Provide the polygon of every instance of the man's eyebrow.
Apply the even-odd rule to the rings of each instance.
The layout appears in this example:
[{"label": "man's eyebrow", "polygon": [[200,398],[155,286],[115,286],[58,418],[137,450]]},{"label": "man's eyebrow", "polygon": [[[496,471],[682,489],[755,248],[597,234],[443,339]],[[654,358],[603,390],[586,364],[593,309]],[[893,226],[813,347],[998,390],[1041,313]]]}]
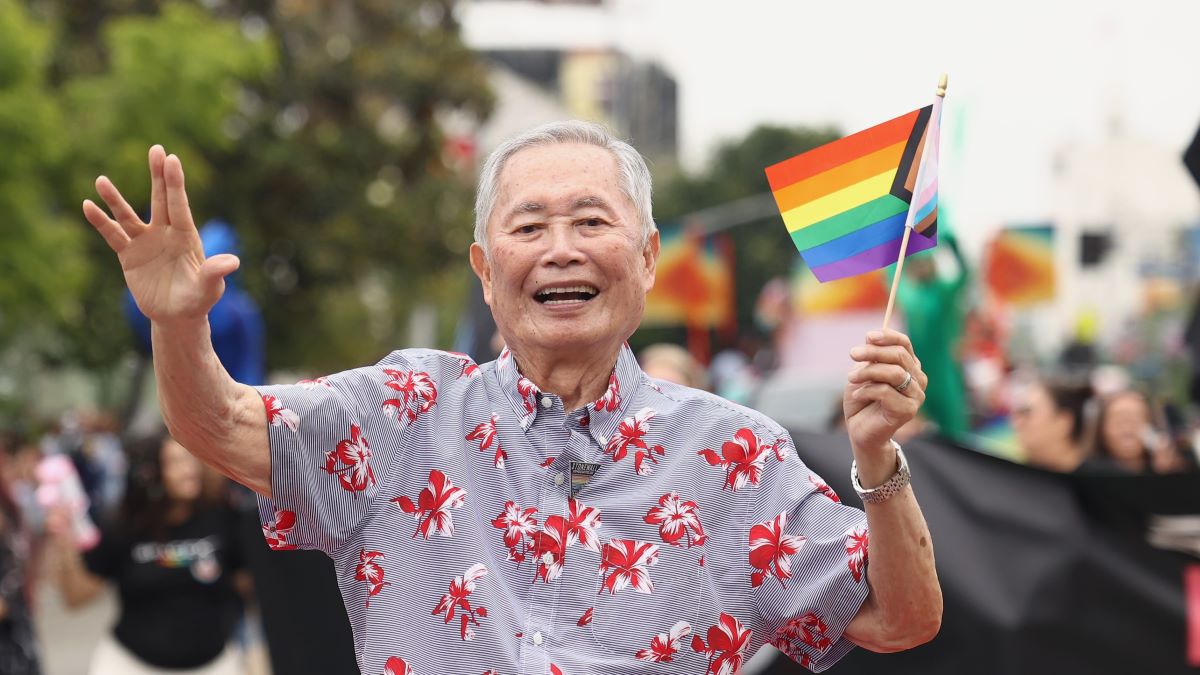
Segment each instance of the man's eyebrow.
[{"label": "man's eyebrow", "polygon": [[545,209],[544,205],[537,202],[527,201],[519,204],[513,208],[510,214],[513,215],[517,215],[540,212]]},{"label": "man's eyebrow", "polygon": [[575,208],[595,208],[608,209],[608,204],[604,200],[596,196],[586,196],[575,200],[574,205]]}]

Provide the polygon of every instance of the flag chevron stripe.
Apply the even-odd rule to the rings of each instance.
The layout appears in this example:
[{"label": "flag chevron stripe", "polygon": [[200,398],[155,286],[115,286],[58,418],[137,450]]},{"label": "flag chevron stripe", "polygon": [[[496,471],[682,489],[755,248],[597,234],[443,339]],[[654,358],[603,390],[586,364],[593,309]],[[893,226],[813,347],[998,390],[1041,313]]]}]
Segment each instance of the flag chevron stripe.
[{"label": "flag chevron stripe", "polygon": [[[896,263],[903,237],[899,237],[848,258],[817,267],[812,267],[813,274],[822,282],[860,274]],[[936,237],[915,234],[910,237],[907,249],[908,256],[936,246]]]},{"label": "flag chevron stripe", "polygon": [[854,232],[861,227],[863,223],[873,223],[907,211],[908,204],[891,194],[886,194],[859,206],[791,233],[792,238],[798,250],[804,250],[815,247]]},{"label": "flag chevron stripe", "polygon": [[908,140],[912,129],[918,118],[920,109],[909,113],[801,154],[767,168],[766,172],[769,184],[773,192],[816,175],[878,149]]},{"label": "flag chevron stripe", "polygon": [[896,168],[900,164],[906,145],[906,141],[901,141],[838,166],[824,172],[775,191],[774,194],[779,210],[785,213],[814,199],[837,191]]},{"label": "flag chevron stripe", "polygon": [[848,258],[902,236],[907,214],[902,211],[887,218],[817,246],[802,250],[802,254],[806,263],[814,268],[828,264],[844,258]]},{"label": "flag chevron stripe", "polygon": [[926,220],[931,215],[935,215],[937,203],[936,200],[936,191],[934,194],[934,199],[921,206],[914,216],[913,220],[915,229],[919,231],[923,230],[919,225]]},{"label": "flag chevron stripe", "polygon": [[802,205],[783,213],[783,218],[789,232],[794,232],[864,204],[885,195],[889,194],[898,171],[894,168],[888,171],[837,191],[810,201]]}]

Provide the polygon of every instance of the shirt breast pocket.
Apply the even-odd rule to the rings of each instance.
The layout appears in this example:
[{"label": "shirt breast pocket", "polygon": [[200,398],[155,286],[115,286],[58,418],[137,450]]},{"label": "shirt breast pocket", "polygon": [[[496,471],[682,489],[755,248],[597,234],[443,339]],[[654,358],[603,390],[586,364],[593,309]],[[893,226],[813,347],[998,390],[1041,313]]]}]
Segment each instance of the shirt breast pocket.
[{"label": "shirt breast pocket", "polygon": [[[617,656],[648,661],[676,661],[690,652],[690,633],[700,612],[702,586],[704,582],[702,562],[703,546],[670,545],[665,543],[624,539],[610,539],[602,545],[602,555],[591,627],[595,643]],[[681,622],[687,624],[686,632],[680,627]]]}]

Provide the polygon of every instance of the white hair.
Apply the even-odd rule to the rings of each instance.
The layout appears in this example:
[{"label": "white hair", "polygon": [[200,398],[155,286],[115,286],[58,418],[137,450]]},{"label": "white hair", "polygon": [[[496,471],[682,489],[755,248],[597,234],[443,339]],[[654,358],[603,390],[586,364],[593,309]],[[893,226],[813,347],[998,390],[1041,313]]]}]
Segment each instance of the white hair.
[{"label": "white hair", "polygon": [[631,145],[615,137],[601,125],[589,122],[573,120],[545,124],[505,141],[491,153],[482,168],[476,195],[474,238],[488,255],[487,225],[498,199],[499,177],[508,159],[524,149],[553,144],[578,143],[593,145],[610,151],[617,163],[620,189],[633,205],[638,213],[642,231],[642,247],[656,230],[652,212],[652,179],[645,160]]}]

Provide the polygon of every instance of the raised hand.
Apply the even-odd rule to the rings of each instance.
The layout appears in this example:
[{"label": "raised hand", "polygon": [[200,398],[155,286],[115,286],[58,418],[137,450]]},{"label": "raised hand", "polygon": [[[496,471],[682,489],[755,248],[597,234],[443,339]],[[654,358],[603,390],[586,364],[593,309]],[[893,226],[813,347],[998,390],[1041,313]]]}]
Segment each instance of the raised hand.
[{"label": "raised hand", "polygon": [[100,233],[118,257],[128,286],[139,308],[151,321],[161,323],[195,320],[204,317],[224,292],[224,277],[236,270],[240,263],[236,256],[224,254],[205,259],[202,244],[189,208],[181,162],[175,155],[166,156],[162,146],[156,145],[149,150],[149,165],[152,183],[151,218],[149,223],[143,222],[108,178],[101,176],[96,181],[96,190],[112,212],[113,218],[91,200],[83,201],[83,211],[86,218]]},{"label": "raised hand", "polygon": [[870,450],[888,447],[889,441],[902,426],[913,419],[924,400],[928,380],[907,336],[895,330],[869,332],[866,342],[853,348],[850,357],[859,364],[849,373],[844,393],[843,404],[848,433],[855,448]]}]

